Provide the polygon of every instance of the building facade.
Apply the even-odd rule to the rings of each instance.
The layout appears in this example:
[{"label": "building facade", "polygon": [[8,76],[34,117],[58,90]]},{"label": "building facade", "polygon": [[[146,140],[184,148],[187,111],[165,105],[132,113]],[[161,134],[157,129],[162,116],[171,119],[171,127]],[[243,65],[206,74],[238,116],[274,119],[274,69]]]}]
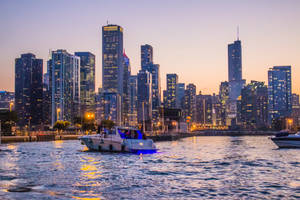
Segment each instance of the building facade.
[{"label": "building facade", "polygon": [[84,116],[84,113],[89,112],[95,113],[95,55],[89,52],[75,52],[75,56],[79,57],[80,59],[80,106],[81,116]]},{"label": "building facade", "polygon": [[176,85],[176,108],[183,109],[184,102],[185,88],[185,83],[179,83],[177,84]]},{"label": "building facade", "polygon": [[176,86],[178,82],[178,78],[177,74],[168,74],[166,75],[167,81],[167,88],[166,86],[167,94],[167,100],[166,105],[163,105],[167,108],[176,108]]},{"label": "building facade", "polygon": [[26,54],[22,54],[21,57],[15,60],[15,109],[17,113],[18,117],[17,125],[22,128],[26,126],[30,129],[34,129],[39,127],[42,123],[43,116],[42,112],[43,108],[43,59],[37,59],[34,54],[28,53]]},{"label": "building facade", "polygon": [[268,126],[268,91],[267,86],[264,85],[264,82],[251,81],[251,83],[250,83],[243,88],[241,92],[240,112],[241,120],[241,124],[244,128],[249,129],[254,129],[267,128]]},{"label": "building facade", "polygon": [[282,117],[287,117],[291,114],[292,110],[292,99],[291,72],[291,66],[273,66],[275,67],[269,69],[268,74],[268,91],[269,113],[269,123],[271,123],[273,119],[274,119]]},{"label": "building facade", "polygon": [[161,105],[161,90],[160,71],[160,65],[158,64],[154,64],[153,61],[153,48],[151,45],[147,44],[145,45],[141,45],[141,66],[142,70],[148,71],[151,75],[152,79],[152,118],[156,123],[159,119],[159,109]]},{"label": "building facade", "polygon": [[227,116],[231,119],[227,122],[234,120],[235,120],[237,112],[237,100],[241,93],[242,88],[245,84],[245,80],[242,79],[242,53],[241,42],[239,39],[228,45],[228,72],[229,92],[229,99],[227,103],[228,105],[228,114]]},{"label": "building facade", "polygon": [[195,85],[190,83],[186,87],[184,98],[183,107],[183,115],[185,120],[188,119],[190,119],[190,122],[196,122],[196,87]]},{"label": "building facade", "polygon": [[102,86],[105,91],[114,92],[118,92],[121,96],[123,93],[123,76],[124,70],[123,63],[124,65],[123,53],[123,27],[116,25],[108,25],[102,27]]},{"label": "building facade", "polygon": [[52,51],[51,58],[48,63],[49,70],[49,88],[51,92],[51,126],[55,125],[55,122],[60,120],[73,122],[74,118],[80,115],[80,62],[80,58],[69,53],[65,50],[60,50]]},{"label": "building facade", "polygon": [[135,75],[131,75],[129,79],[129,93],[128,91],[129,99],[129,110],[128,112],[129,126],[134,127],[135,127],[138,125],[137,116],[138,99],[137,98],[137,76]]},{"label": "building facade", "polygon": [[222,82],[221,83],[219,89],[219,98],[221,106],[221,125],[230,125],[229,119],[227,115],[229,111],[228,110],[229,91],[229,83],[226,81]]},{"label": "building facade", "polygon": [[14,92],[4,91],[0,91],[0,109],[9,110],[11,111],[14,110],[15,93]]},{"label": "building facade", "polygon": [[152,117],[152,80],[151,73],[148,73],[150,72],[141,69],[137,75],[137,100],[138,104],[137,111],[138,123],[143,126],[147,130],[151,129]]}]

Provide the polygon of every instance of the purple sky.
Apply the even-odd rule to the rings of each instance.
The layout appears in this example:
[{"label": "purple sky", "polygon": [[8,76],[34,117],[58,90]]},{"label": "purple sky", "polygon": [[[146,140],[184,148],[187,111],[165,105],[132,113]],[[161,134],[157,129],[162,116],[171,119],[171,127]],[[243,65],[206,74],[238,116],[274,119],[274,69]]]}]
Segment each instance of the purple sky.
[{"label": "purple sky", "polygon": [[154,49],[154,62],[161,65],[161,77],[162,89],[166,88],[165,77],[167,73],[178,73],[180,82],[195,83],[197,87],[197,94],[200,89],[204,93],[218,92],[218,88],[221,81],[227,80],[227,44],[233,42],[236,38],[237,24],[240,28],[240,38],[242,42],[243,58],[243,78],[249,80],[267,81],[267,70],[274,65],[292,65],[292,72],[293,92],[300,93],[300,1],[296,0],[248,0],[225,0],[208,0],[204,1],[198,0],[108,0],[42,0],[0,0],[0,90],[14,91],[14,59],[22,53],[32,52],[39,58],[44,59],[44,70],[46,70],[46,62],[48,58],[49,50],[64,49],[71,53],[78,51],[90,51],[96,55],[96,89],[101,85],[102,62],[101,57],[101,28],[107,22],[120,25],[124,28],[124,46],[127,54],[131,60],[132,70],[134,74],[140,69],[140,44],[151,44]]}]

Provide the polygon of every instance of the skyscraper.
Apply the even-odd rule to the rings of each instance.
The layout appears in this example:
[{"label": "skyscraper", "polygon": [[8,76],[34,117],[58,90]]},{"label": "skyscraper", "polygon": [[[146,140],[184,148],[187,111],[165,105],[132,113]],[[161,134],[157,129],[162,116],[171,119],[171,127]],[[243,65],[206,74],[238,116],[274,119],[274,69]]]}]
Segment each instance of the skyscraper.
[{"label": "skyscraper", "polygon": [[128,94],[129,98],[129,103],[128,116],[129,126],[133,126],[133,127],[137,126],[137,109],[138,105],[137,98],[137,76],[132,75],[129,79],[129,90]]},{"label": "skyscraper", "polygon": [[123,124],[125,125],[129,125],[130,121],[129,123],[128,111],[129,113],[129,79],[131,75],[131,69],[130,60],[124,50],[123,57],[123,64],[124,68],[123,77],[123,91],[122,112],[122,116]]},{"label": "skyscraper", "polygon": [[152,116],[154,121],[158,121],[159,117],[159,108],[161,104],[161,94],[160,75],[160,67],[158,64],[154,64],[153,61],[153,49],[151,45],[147,44],[145,45],[141,45],[141,64],[142,70],[144,70],[150,72],[152,76]]},{"label": "skyscraper", "polygon": [[138,120],[139,124],[147,123],[145,125],[149,128],[144,127],[149,130],[150,125],[148,124],[151,124],[152,114],[152,80],[151,73],[148,73],[150,72],[141,69],[137,75],[137,99],[138,105],[137,109],[138,113]]},{"label": "skyscraper", "polygon": [[205,124],[212,124],[213,122],[213,117],[212,113],[213,107],[213,97],[210,95],[204,95],[200,94],[196,96],[196,102],[197,108],[196,120],[198,123]]},{"label": "skyscraper", "polygon": [[51,93],[51,125],[53,126],[56,121],[60,120],[64,120],[72,122],[74,118],[79,115],[80,111],[80,70],[79,66],[80,58],[69,53],[65,50],[57,50],[52,52],[52,56],[48,63],[49,70],[49,86]]},{"label": "skyscraper", "polygon": [[84,113],[89,112],[95,112],[95,55],[89,52],[75,52],[75,56],[78,56],[80,59],[80,91],[81,111],[81,116],[84,116]]},{"label": "skyscraper", "polygon": [[229,91],[229,83],[226,81],[222,82],[221,83],[219,89],[219,96],[221,107],[221,123],[222,125],[226,125],[231,124],[228,121],[228,109]]},{"label": "skyscraper", "polygon": [[244,128],[251,129],[263,128],[267,127],[268,123],[268,93],[267,86],[264,85],[264,82],[251,81],[251,83],[250,83],[243,88],[241,94],[241,105],[240,107],[241,121]]},{"label": "skyscraper", "polygon": [[177,84],[176,85],[176,108],[183,109],[183,105],[185,92],[185,83],[179,83]]},{"label": "skyscraper", "polygon": [[123,93],[123,75],[124,71],[123,62],[124,64],[123,55],[123,27],[116,25],[108,25],[102,27],[102,85],[104,90],[111,92],[118,92],[121,96]]},{"label": "skyscraper", "polygon": [[191,83],[186,86],[186,88],[184,98],[184,112],[185,120],[188,116],[190,118],[191,122],[195,122],[196,120],[196,86],[193,84]]},{"label": "skyscraper", "polygon": [[167,74],[167,101],[166,105],[163,105],[167,108],[176,108],[176,86],[178,82],[178,78],[177,74]]},{"label": "skyscraper", "polygon": [[148,70],[146,69],[150,66],[149,65],[153,63],[153,49],[151,45],[145,44],[146,45],[141,45],[141,66],[143,70]]},{"label": "skyscraper", "polygon": [[269,112],[269,122],[271,123],[272,120],[281,117],[286,117],[290,115],[292,111],[292,95],[291,90],[292,92],[291,83],[291,66],[273,66],[275,67],[269,69],[268,74],[268,90]]},{"label": "skyscraper", "polygon": [[229,91],[229,98],[228,103],[227,103],[229,108],[228,111],[229,111],[227,116],[232,119],[236,119],[237,109],[237,100],[241,93],[241,91],[246,81],[242,79],[242,55],[241,42],[238,38],[238,40],[234,41],[234,43],[228,45],[228,71]]},{"label": "skyscraper", "polygon": [[18,120],[17,125],[21,127],[27,126],[30,128],[35,128],[42,124],[43,114],[42,116],[43,90],[43,59],[37,59],[34,54],[30,53],[26,54],[22,54],[20,58],[15,59],[15,109],[18,116]]}]

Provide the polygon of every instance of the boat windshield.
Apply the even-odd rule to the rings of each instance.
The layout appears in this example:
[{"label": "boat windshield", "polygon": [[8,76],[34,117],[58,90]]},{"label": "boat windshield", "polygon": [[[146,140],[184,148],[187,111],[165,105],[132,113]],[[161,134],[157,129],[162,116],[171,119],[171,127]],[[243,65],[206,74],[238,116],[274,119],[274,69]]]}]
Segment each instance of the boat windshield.
[{"label": "boat windshield", "polygon": [[118,129],[118,133],[119,133],[121,138],[124,139],[146,139],[145,135],[139,130],[135,130],[123,129]]}]

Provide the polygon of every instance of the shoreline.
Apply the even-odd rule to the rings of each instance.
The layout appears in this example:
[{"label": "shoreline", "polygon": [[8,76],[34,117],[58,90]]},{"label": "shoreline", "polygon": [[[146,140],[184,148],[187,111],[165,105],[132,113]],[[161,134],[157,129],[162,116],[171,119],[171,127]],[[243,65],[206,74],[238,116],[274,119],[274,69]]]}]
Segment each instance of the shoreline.
[{"label": "shoreline", "polygon": [[[149,138],[156,142],[168,141],[172,141],[177,140],[188,137],[203,136],[224,136],[231,137],[252,136],[270,136],[274,135],[277,131],[214,131],[211,130],[207,131],[202,131],[187,133],[172,133],[150,136],[147,137]],[[68,140],[78,140],[78,136],[79,137],[83,135],[41,135],[39,136],[3,136],[2,135],[1,140],[3,144],[11,143],[28,142],[40,142],[47,141]]]}]

